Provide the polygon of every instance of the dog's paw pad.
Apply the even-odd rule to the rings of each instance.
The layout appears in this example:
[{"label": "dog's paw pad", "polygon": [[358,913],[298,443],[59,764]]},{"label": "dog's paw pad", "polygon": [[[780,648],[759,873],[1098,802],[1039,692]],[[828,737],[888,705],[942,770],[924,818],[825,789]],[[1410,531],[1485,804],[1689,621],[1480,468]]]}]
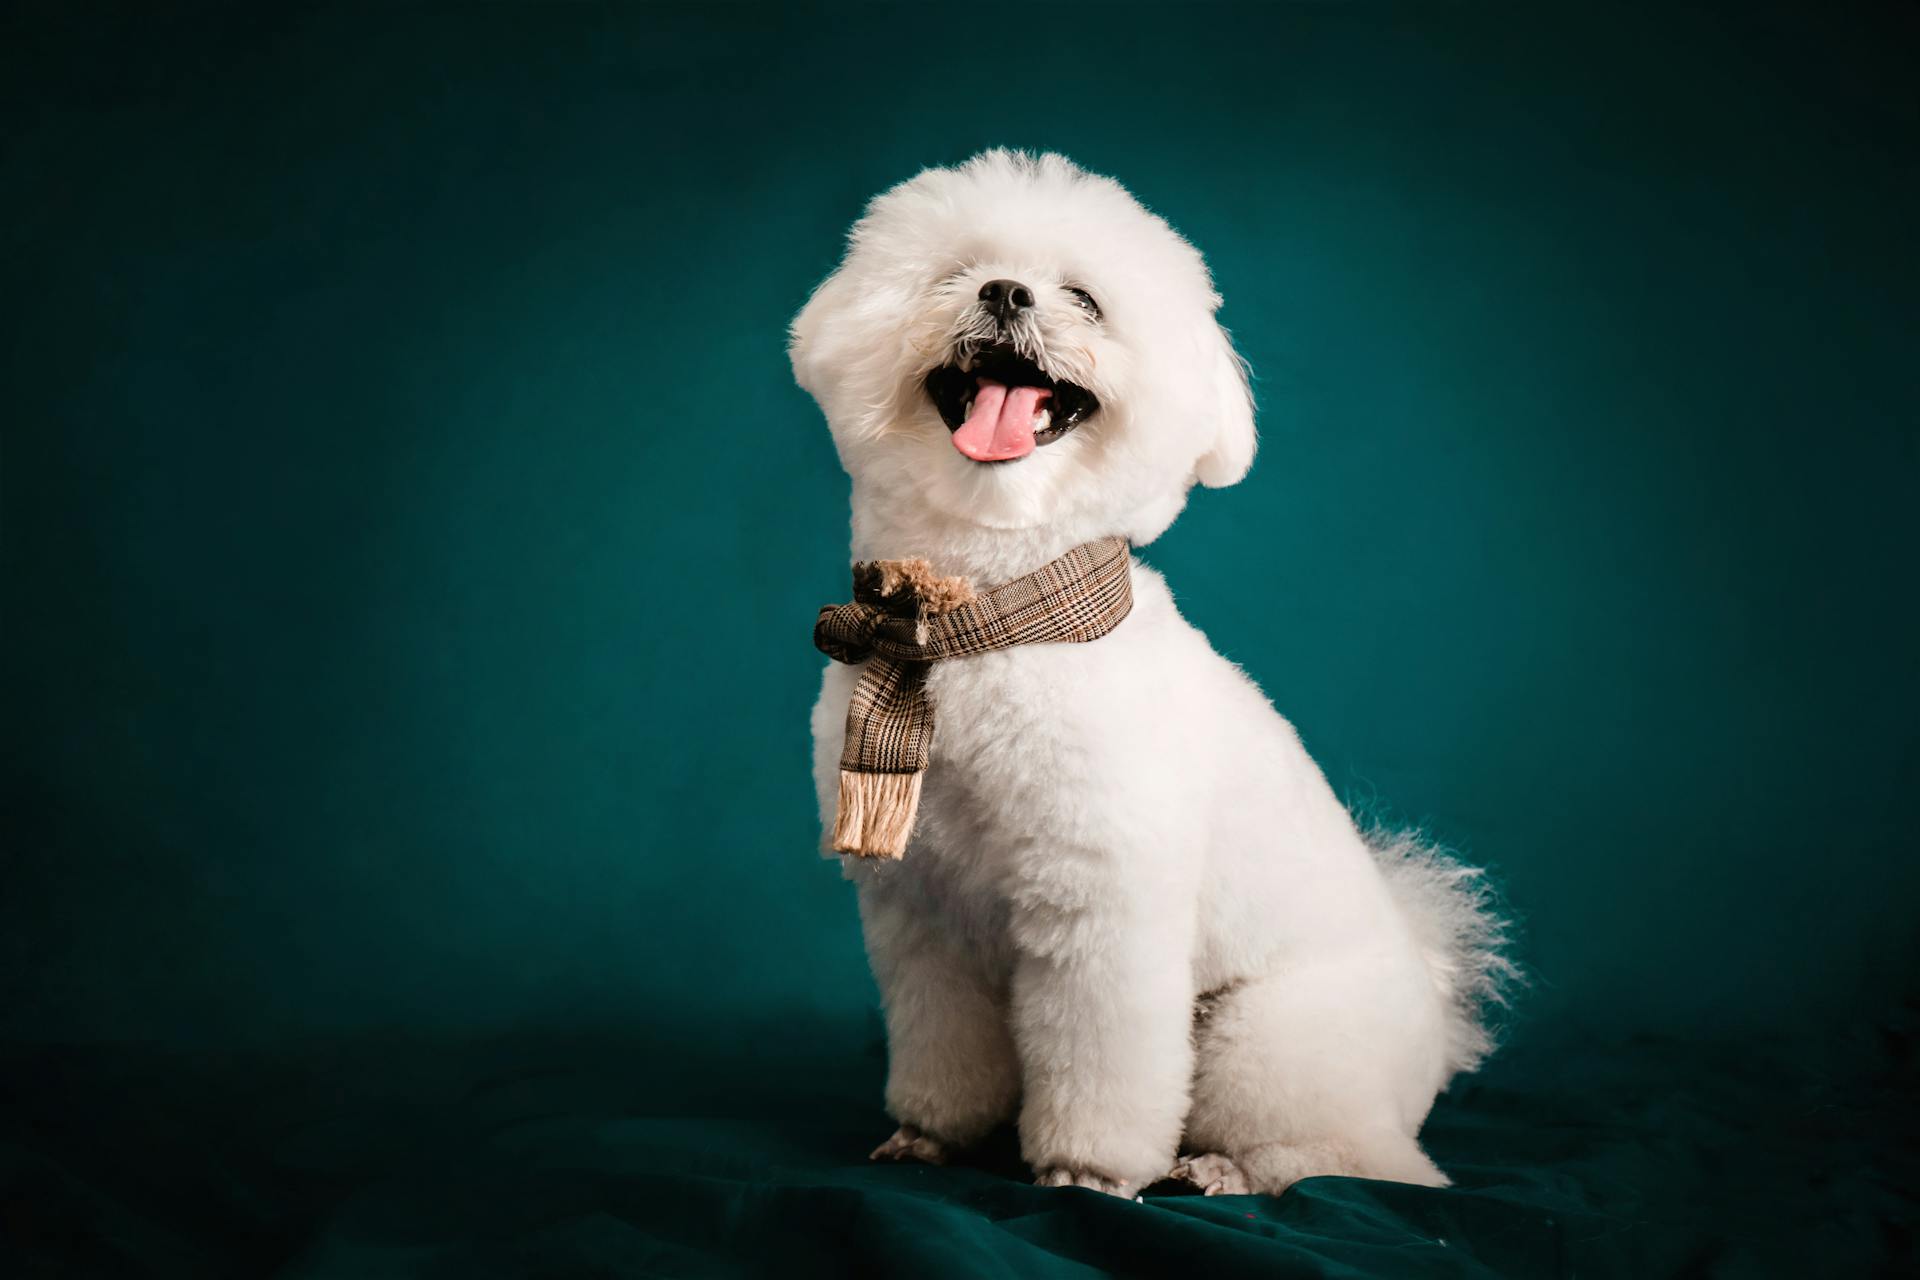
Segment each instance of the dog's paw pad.
[{"label": "dog's paw pad", "polygon": [[946,1163],[948,1153],[944,1144],[911,1125],[902,1125],[895,1133],[872,1152],[869,1159],[876,1161],[915,1161],[937,1165]]},{"label": "dog's paw pad", "polygon": [[1207,1153],[1180,1158],[1168,1173],[1168,1179],[1185,1183],[1199,1190],[1206,1196],[1249,1194],[1252,1189],[1243,1172],[1226,1156],[1214,1153]]},{"label": "dog's paw pad", "polygon": [[1132,1184],[1109,1178],[1091,1171],[1060,1167],[1044,1170],[1037,1176],[1035,1185],[1043,1187],[1080,1187],[1127,1199],[1134,1199],[1136,1189]]}]

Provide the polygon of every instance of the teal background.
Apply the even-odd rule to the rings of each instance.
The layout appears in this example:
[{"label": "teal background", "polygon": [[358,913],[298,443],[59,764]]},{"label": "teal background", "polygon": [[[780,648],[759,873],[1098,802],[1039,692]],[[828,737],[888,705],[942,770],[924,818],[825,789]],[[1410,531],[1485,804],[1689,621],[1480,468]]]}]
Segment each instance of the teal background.
[{"label": "teal background", "polygon": [[[853,1160],[882,1135],[874,1013],[850,893],[815,849],[805,721],[821,663],[807,642],[814,607],[844,591],[847,494],[822,423],[786,370],[783,329],[877,189],[990,144],[1057,149],[1124,182],[1207,253],[1257,383],[1263,452],[1242,486],[1206,494],[1146,553],[1217,646],[1261,680],[1344,794],[1430,828],[1500,874],[1534,974],[1497,1099],[1436,1118],[1440,1162],[1539,1167],[1540,1105],[1579,1124],[1581,1087],[1637,1105],[1764,1042],[1821,1089],[1909,1070],[1916,906],[1915,309],[1919,213],[1913,11],[1208,4],[1038,7],[588,6],[186,11],[28,5],[4,25],[4,577],[6,841],[0,996],[29,1242],[186,1274],[304,1257],[323,1207],[392,1153],[376,1132],[453,1143],[472,1078],[536,1062],[640,1091],[658,1115],[731,1116],[690,1147],[753,1146],[743,1115],[822,1117],[812,1158]],[[232,1153],[180,1175],[188,1116],[231,1129],[235,1096],[324,1157]],[[1865,1213],[1819,1219],[1862,1249],[1914,1237]],[[1638,1244],[1580,1261],[1678,1269],[1695,1247]],[[1838,1108],[1866,1134],[1900,1132],[1881,1101]],[[1826,1134],[1801,1136],[1855,1172],[1881,1158]],[[635,1268],[688,1275],[706,1264],[645,1245]],[[1619,1141],[1687,1124],[1627,1109]],[[1738,1095],[1769,1111],[1773,1074],[1748,1075]],[[1501,1114],[1528,1140],[1484,1137]]]}]

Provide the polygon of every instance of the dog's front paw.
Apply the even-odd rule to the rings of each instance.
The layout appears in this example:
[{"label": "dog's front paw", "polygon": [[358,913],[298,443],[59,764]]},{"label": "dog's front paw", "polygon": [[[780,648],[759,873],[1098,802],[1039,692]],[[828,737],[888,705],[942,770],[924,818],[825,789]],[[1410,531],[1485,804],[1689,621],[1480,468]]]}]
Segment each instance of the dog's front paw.
[{"label": "dog's front paw", "polygon": [[1224,1155],[1210,1153],[1182,1157],[1167,1174],[1168,1179],[1186,1183],[1201,1191],[1205,1196],[1249,1194],[1252,1188],[1240,1168]]},{"label": "dog's front paw", "polygon": [[1135,1198],[1137,1188],[1133,1184],[1109,1178],[1091,1171],[1059,1167],[1041,1171],[1036,1179],[1035,1185],[1045,1187],[1080,1187],[1127,1199]]},{"label": "dog's front paw", "polygon": [[901,1125],[894,1134],[871,1153],[870,1159],[877,1161],[916,1161],[937,1165],[944,1164],[949,1156],[945,1144],[923,1132],[913,1125]]}]

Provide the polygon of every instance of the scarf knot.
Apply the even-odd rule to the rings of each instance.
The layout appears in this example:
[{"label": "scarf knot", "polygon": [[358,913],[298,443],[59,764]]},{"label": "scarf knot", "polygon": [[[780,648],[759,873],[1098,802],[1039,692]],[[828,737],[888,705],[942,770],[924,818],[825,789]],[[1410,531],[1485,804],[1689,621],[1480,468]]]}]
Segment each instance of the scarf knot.
[{"label": "scarf knot", "polygon": [[821,607],[814,630],[814,645],[837,662],[867,665],[849,702],[833,849],[863,856],[902,857],[912,829],[933,736],[933,706],[924,689],[931,663],[1029,643],[1090,642],[1114,630],[1131,609],[1130,560],[1125,539],[1110,538],[1084,544],[1038,569],[979,595],[965,579],[938,577],[924,560],[860,562],[853,567],[853,601]]},{"label": "scarf knot", "polygon": [[815,629],[814,642],[817,648],[836,662],[857,664],[868,660],[873,654],[878,630],[888,615],[875,605],[857,599],[847,604],[822,607]]}]

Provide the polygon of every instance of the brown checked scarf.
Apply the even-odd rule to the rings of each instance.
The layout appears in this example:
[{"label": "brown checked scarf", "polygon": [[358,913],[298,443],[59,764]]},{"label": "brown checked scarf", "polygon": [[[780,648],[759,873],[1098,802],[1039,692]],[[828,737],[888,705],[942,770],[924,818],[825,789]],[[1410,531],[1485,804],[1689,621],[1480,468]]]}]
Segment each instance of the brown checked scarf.
[{"label": "brown checked scarf", "polygon": [[1110,633],[1127,615],[1132,606],[1129,547],[1124,538],[1107,538],[1081,545],[1032,572],[977,596],[965,578],[937,578],[925,560],[860,562],[853,566],[853,602],[821,608],[814,632],[814,645],[837,662],[868,664],[850,698],[832,848],[862,856],[900,859],[911,835],[934,731],[934,709],[924,689],[928,668],[934,662],[1032,643],[1089,642]]}]

